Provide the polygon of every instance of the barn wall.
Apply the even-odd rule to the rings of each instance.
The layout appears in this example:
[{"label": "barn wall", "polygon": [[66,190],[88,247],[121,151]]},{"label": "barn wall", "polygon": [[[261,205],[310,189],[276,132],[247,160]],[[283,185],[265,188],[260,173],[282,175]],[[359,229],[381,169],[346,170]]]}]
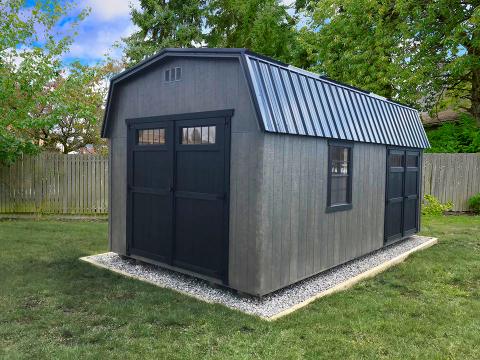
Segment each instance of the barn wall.
[{"label": "barn wall", "polygon": [[[126,198],[127,176],[126,128],[125,119],[130,118],[227,109],[233,109],[231,146],[230,215],[229,281],[231,286],[242,291],[249,292],[258,288],[258,246],[257,242],[258,218],[255,209],[259,209],[258,202],[260,174],[256,169],[260,167],[262,152],[257,150],[261,145],[263,137],[260,131],[243,71],[237,59],[178,58],[169,60],[140,75],[121,84],[116,90],[112,109],[113,113],[109,130],[111,149],[111,174],[110,229],[110,247],[112,251],[122,254],[126,252]],[[182,67],[182,78],[180,82],[167,83],[163,82],[164,70],[176,66]]]},{"label": "barn wall", "polygon": [[260,217],[262,221],[259,234],[261,238],[260,261],[260,284],[259,295],[265,294],[382,247],[384,227],[386,146],[361,143],[355,143],[353,149],[352,210],[326,213],[327,195],[327,178],[328,140],[302,136],[265,134],[263,153],[263,176],[261,191],[262,195]]}]

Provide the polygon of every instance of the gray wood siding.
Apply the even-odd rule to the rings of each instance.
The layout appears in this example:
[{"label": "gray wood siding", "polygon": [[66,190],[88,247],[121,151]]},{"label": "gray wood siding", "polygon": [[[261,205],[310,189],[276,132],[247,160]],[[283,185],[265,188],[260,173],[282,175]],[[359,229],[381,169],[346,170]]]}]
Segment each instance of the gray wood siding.
[{"label": "gray wood siding", "polygon": [[[251,292],[259,287],[258,241],[260,238],[257,234],[259,217],[255,209],[260,209],[259,202],[260,174],[259,170],[262,157],[261,144],[263,137],[260,131],[244,74],[237,59],[217,59],[180,58],[168,60],[122,84],[116,89],[112,105],[113,116],[109,134],[111,147],[110,158],[111,162],[110,243],[111,250],[120,254],[126,254],[126,198],[127,176],[126,137],[127,129],[124,119],[131,118],[227,109],[234,109],[235,113],[232,119],[230,195],[230,219],[229,282],[231,287],[246,292]],[[167,83],[163,82],[165,69],[178,66],[182,67],[182,78],[180,82]]]},{"label": "gray wood siding", "polygon": [[345,211],[326,213],[327,195],[327,178],[328,140],[298,136],[264,134],[262,170],[259,237],[260,249],[260,283],[256,294],[262,295],[293,283],[377,249],[383,246],[386,150],[385,146],[360,143],[355,143],[353,150],[353,170],[352,197],[353,209]]}]

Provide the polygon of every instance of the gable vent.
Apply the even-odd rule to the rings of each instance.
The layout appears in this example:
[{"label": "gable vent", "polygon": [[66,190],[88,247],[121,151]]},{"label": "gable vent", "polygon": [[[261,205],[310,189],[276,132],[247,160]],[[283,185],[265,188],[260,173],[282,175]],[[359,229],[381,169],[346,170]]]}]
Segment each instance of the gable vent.
[{"label": "gable vent", "polygon": [[165,76],[164,78],[165,82],[169,82],[180,81],[182,72],[180,67],[177,67],[173,68],[165,70]]}]

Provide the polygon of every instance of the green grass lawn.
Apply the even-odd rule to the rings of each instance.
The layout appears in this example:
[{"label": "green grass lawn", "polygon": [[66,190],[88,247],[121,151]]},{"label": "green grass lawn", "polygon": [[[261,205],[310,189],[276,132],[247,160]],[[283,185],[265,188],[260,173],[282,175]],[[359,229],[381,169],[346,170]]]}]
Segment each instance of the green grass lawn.
[{"label": "green grass lawn", "polygon": [[323,298],[288,316],[271,323],[216,305],[204,303],[180,294],[122,277],[80,261],[79,257],[107,250],[107,224],[103,222],[8,221],[0,222],[0,358],[163,358],[186,359],[215,358],[265,359],[336,358],[421,358],[429,359],[464,358],[480,358],[480,217],[452,216],[423,219],[423,233],[439,237],[439,244],[427,250],[413,255],[404,263],[347,291]]}]

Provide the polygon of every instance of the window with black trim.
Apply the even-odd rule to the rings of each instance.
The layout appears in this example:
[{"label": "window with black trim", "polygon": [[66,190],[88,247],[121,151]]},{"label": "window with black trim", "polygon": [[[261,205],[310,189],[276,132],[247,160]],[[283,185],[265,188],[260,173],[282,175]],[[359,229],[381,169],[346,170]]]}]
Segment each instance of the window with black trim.
[{"label": "window with black trim", "polygon": [[202,145],[215,144],[216,140],[216,126],[201,126],[197,127],[186,127],[182,128],[182,132],[181,143],[183,145]]},{"label": "window with black trim", "polygon": [[161,145],[165,144],[165,129],[163,128],[152,128],[150,129],[141,129],[137,130],[137,144],[140,145]]},{"label": "window with black trim", "polygon": [[327,211],[346,210],[352,208],[352,153],[353,147],[351,144],[335,143],[329,143],[328,166],[328,184],[327,207]]}]

